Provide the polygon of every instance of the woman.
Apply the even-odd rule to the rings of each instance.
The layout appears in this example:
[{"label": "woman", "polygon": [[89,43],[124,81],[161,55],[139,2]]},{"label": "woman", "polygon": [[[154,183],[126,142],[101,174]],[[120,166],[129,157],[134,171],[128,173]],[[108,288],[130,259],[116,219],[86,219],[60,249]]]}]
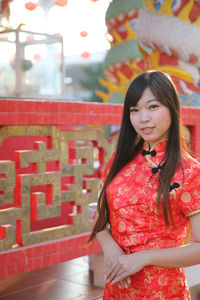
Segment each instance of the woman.
[{"label": "woman", "polygon": [[[188,155],[182,133],[180,117],[180,103],[174,83],[164,73],[157,71],[151,71],[139,75],[131,84],[125,97],[123,116],[116,152],[112,156],[102,176],[103,185],[98,202],[98,215],[90,239],[96,237],[103,250],[106,269],[106,282],[103,300],[120,299],[175,299],[179,300],[190,299],[189,291],[185,279],[183,268],[200,263],[200,164]],[[182,246],[187,234],[187,230],[189,223],[192,231],[192,240],[189,244]]]}]

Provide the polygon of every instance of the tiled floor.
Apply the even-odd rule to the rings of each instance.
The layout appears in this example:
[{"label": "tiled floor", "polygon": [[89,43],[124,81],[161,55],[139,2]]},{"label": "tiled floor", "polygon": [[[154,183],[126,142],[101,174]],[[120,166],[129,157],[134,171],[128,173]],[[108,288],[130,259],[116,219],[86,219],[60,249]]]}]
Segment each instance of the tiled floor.
[{"label": "tiled floor", "polygon": [[[83,257],[63,263],[51,266],[47,268],[6,278],[0,280],[0,300],[72,300],[102,300],[103,289],[94,286],[92,273],[89,269],[88,257]],[[192,300],[200,300],[200,286],[196,286],[191,289]]]},{"label": "tiled floor", "polygon": [[92,273],[89,269],[88,256],[80,258],[39,270],[10,277],[0,280],[0,300],[70,300],[74,299],[81,300],[98,300],[102,299],[103,289],[93,286]]}]

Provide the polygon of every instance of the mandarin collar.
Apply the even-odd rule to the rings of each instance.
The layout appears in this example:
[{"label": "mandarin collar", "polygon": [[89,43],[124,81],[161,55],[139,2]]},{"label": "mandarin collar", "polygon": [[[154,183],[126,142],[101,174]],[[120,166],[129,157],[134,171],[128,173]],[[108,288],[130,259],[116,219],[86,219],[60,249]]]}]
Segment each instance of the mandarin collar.
[{"label": "mandarin collar", "polygon": [[161,151],[162,153],[164,152],[165,154],[167,143],[168,140],[166,139],[163,140],[159,141],[153,144],[151,148],[149,144],[149,143],[145,141],[143,145],[143,150],[150,151],[151,151],[155,150],[157,154],[158,152],[160,155]]},{"label": "mandarin collar", "polygon": [[[156,143],[149,149],[149,145],[148,142],[144,142],[142,149],[141,154],[148,163],[149,164],[154,168],[159,166],[163,164],[163,162],[162,162],[166,151],[167,139],[159,141]],[[146,152],[145,156],[143,153],[144,150]],[[150,154],[152,153],[153,155]]]}]

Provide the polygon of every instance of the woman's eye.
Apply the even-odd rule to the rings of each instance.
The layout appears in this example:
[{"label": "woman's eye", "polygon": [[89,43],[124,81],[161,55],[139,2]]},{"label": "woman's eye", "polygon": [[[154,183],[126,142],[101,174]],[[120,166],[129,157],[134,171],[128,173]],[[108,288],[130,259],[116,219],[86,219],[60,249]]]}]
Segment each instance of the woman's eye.
[{"label": "woman's eye", "polygon": [[158,108],[158,105],[154,104],[155,105],[151,105],[150,104],[149,109],[154,109]]}]

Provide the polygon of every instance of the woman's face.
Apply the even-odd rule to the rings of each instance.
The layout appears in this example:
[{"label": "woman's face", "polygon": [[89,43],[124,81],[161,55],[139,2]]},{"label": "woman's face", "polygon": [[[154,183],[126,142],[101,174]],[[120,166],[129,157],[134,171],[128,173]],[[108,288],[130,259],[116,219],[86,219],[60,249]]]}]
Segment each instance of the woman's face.
[{"label": "woman's face", "polygon": [[147,142],[152,146],[154,144],[168,137],[168,134],[171,123],[171,117],[170,112],[168,108],[158,101],[149,88],[146,88],[143,93],[140,99],[135,107],[130,107],[130,119],[131,123],[135,130],[138,134],[140,136]]}]

